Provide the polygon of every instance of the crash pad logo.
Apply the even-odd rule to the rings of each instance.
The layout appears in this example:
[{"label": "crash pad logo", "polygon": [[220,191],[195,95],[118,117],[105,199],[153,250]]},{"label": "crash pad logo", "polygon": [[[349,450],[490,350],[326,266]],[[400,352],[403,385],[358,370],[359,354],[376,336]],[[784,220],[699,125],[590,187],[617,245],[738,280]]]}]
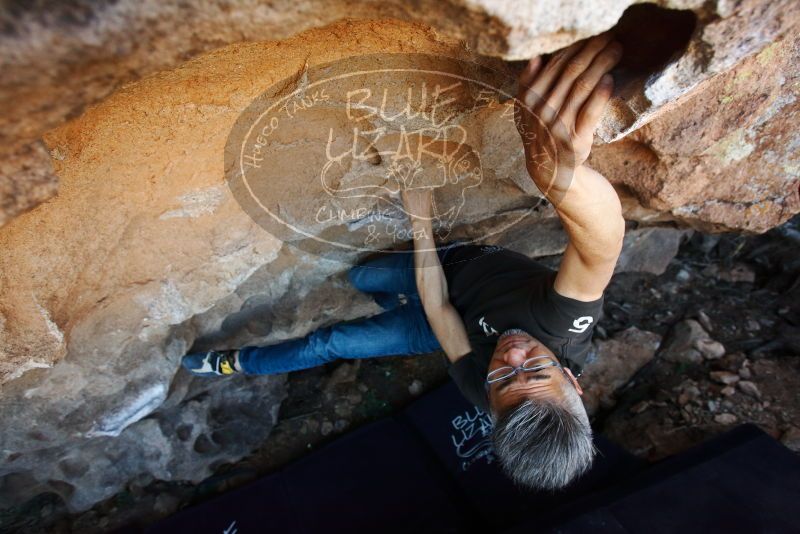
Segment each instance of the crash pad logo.
[{"label": "crash pad logo", "polygon": [[493,428],[491,417],[477,407],[473,408],[453,418],[451,422],[451,440],[455,454],[459,461],[462,471],[467,471],[471,465],[480,460],[490,464],[495,460],[495,455],[491,436]]},{"label": "crash pad logo", "polygon": [[[488,152],[501,147],[485,145],[484,123],[491,121],[497,131],[515,132],[513,97],[497,87],[513,87],[506,74],[451,58],[438,58],[417,54],[386,54],[357,57],[312,68],[305,65],[268,89],[241,114],[229,136],[225,156],[226,177],[237,201],[261,227],[285,242],[334,258],[348,257],[343,252],[384,250],[415,238],[401,199],[401,192],[426,189],[433,191],[432,224],[438,244],[455,238],[477,243],[490,235],[456,231],[481,213],[479,191],[489,178],[484,160]],[[524,208],[490,229],[496,234],[526,218]]]}]

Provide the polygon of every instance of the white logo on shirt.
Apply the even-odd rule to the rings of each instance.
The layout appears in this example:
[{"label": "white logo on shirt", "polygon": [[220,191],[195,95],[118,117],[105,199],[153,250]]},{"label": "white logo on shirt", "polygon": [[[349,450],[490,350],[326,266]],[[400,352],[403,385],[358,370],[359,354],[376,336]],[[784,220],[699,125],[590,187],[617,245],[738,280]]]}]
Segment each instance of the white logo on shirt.
[{"label": "white logo on shirt", "polygon": [[589,326],[593,323],[593,318],[590,316],[584,316],[580,317],[573,322],[573,327],[575,328],[571,328],[567,331],[578,333],[582,333],[586,331]]},{"label": "white logo on shirt", "polygon": [[484,317],[481,317],[478,322],[479,326],[481,326],[486,336],[496,335],[500,334],[492,327],[486,323]]}]

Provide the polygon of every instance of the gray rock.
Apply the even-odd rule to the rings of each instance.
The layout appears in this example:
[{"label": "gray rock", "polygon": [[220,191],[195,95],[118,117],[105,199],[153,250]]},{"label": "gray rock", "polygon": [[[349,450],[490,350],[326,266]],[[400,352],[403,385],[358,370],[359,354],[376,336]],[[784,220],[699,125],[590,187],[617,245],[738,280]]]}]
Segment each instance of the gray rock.
[{"label": "gray rock", "polygon": [[691,230],[682,230],[666,227],[652,227],[650,228],[640,228],[626,232],[622,250],[615,269],[615,273],[626,272],[648,272],[658,275],[663,274],[670,262],[675,256],[684,237],[692,234]]},{"label": "gray rock", "polygon": [[668,335],[659,353],[659,357],[671,362],[684,363],[699,363],[704,360],[701,353],[695,346],[697,340],[702,339],[708,339],[708,335],[699,323],[691,318],[680,322],[675,325]]},{"label": "gray rock", "polygon": [[423,384],[420,380],[416,379],[411,382],[408,388],[409,393],[414,396],[417,396],[421,394],[423,390]]},{"label": "gray rock", "polygon": [[696,319],[704,329],[708,332],[713,332],[713,326],[709,317],[703,310],[698,310],[696,314]]},{"label": "gray rock", "polygon": [[725,425],[731,425],[737,423],[738,419],[735,415],[728,413],[723,413],[714,416],[714,421],[720,424]]},{"label": "gray rock", "polygon": [[744,393],[748,395],[757,399],[761,399],[761,393],[759,389],[756,384],[750,381],[742,380],[737,383],[737,387]]},{"label": "gray rock", "polygon": [[752,378],[752,374],[751,370],[747,367],[743,366],[743,367],[739,369],[738,373],[741,378],[745,380]]},{"label": "gray rock", "polygon": [[606,340],[599,340],[594,343],[592,356],[585,367],[580,380],[584,393],[582,399],[589,415],[593,414],[601,407],[612,407],[615,403],[614,392],[629,381],[637,371],[653,359],[660,342],[660,336],[654,333],[631,327]]},{"label": "gray rock", "polygon": [[733,385],[741,379],[738,374],[727,371],[713,371],[709,373],[709,377],[714,381],[726,385]]},{"label": "gray rock", "polygon": [[693,346],[702,354],[705,359],[710,360],[718,359],[724,356],[726,352],[725,347],[719,342],[709,338],[701,338],[694,341]]}]

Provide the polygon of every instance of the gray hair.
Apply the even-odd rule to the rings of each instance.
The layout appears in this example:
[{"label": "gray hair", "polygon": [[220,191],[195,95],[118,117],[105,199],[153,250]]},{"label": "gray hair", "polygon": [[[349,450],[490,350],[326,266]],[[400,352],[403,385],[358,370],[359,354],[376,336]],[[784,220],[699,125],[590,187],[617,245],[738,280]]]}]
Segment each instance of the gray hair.
[{"label": "gray hair", "polygon": [[565,402],[541,402],[528,400],[498,417],[495,423],[493,438],[496,453],[506,474],[518,484],[538,489],[554,490],[564,487],[590,468],[595,451],[592,440],[592,432],[586,412],[577,392],[570,384],[565,386]]}]

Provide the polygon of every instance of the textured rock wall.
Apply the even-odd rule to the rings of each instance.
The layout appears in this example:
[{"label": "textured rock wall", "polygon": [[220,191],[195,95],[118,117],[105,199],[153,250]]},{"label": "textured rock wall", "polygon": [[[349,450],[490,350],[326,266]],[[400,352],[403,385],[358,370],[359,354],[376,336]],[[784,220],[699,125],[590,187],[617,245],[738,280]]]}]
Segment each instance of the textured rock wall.
[{"label": "textured rock wall", "polygon": [[[697,0],[671,0],[658,3],[666,10],[649,5],[632,5],[631,0],[567,0],[508,2],[493,0],[406,3],[400,0],[338,3],[329,1],[275,2],[218,0],[196,4],[175,1],[57,2],[45,0],[25,4],[8,1],[0,5],[0,67],[4,74],[0,83],[0,224],[55,195],[59,185],[40,139],[44,132],[81,113],[86,106],[100,101],[120,86],[229,43],[280,38],[345,17],[365,19],[395,18],[426,23],[445,37],[459,39],[465,47],[482,54],[517,60],[556,49],[615,26],[628,51],[616,75],[618,88],[599,136],[607,141],[618,139],[644,125],[658,114],[673,109],[677,101],[701,87],[703,81],[721,73],[796,28],[798,7],[794,0],[720,0],[714,3]],[[659,181],[675,180],[662,172]],[[766,224],[778,224],[774,215]]]},{"label": "textured rock wall", "polygon": [[[253,100],[278,81],[277,97],[304,86],[323,63],[380,52],[433,54],[427,66],[449,73],[463,72],[458,59],[475,60],[493,67],[479,76],[512,93],[503,63],[474,56],[473,51],[514,59],[559,47],[615,25],[629,2],[508,4],[497,2],[427,4],[411,9],[399,2],[332,4],[205,3],[202,8],[174,2],[42,5],[48,15],[4,4],[0,131],[1,207],[0,251],[0,504],[47,490],[59,492],[76,509],[113,494],[136,476],[199,480],[221,463],[243,456],[267,436],[284,393],[283,377],[240,378],[225,384],[200,382],[177,372],[179,357],[190,348],[273,342],[302,334],[321,324],[374,312],[375,306],[349,289],[340,275],[358,251],[319,252],[311,239],[290,247],[266,231],[242,207],[225,181],[231,178],[224,155],[229,134]],[[679,220],[700,227],[764,230],[798,212],[796,144],[797,42],[792,38],[768,44],[797,26],[795,2],[736,2],[669,2],[667,6],[695,11],[673,17],[647,7],[629,12],[619,26],[631,54],[618,75],[617,93],[601,133],[610,143],[596,148],[591,163],[607,174],[625,197],[627,217],[646,222]],[[458,161],[479,162],[483,173],[454,222],[451,237],[481,236],[535,256],[557,254],[566,243],[551,209],[543,205],[524,174],[517,136],[502,100],[483,101],[469,91],[458,93],[452,108],[469,138]],[[290,177],[269,200],[294,222],[317,209],[305,169],[318,168],[323,156],[311,149],[288,153],[273,167]],[[681,35],[654,63],[636,51],[637,32],[650,16]],[[405,18],[429,23],[435,28],[395,21],[344,22],[276,42],[239,44],[201,55],[229,43],[280,37],[342,17]],[[387,162],[376,158],[347,167],[336,178],[338,186],[386,169]],[[344,102],[336,99],[308,114],[345,132]],[[313,228],[324,236],[349,239],[363,228],[328,219]],[[317,147],[327,134],[304,126],[284,138]],[[395,90],[436,80],[413,72],[390,79]],[[351,210],[354,202],[342,196],[335,206]],[[383,236],[372,248],[393,245],[392,236]],[[456,186],[473,176],[456,171]],[[657,38],[644,49],[658,50]],[[457,198],[444,189],[445,202]],[[507,225],[523,213],[523,223]]]}]

